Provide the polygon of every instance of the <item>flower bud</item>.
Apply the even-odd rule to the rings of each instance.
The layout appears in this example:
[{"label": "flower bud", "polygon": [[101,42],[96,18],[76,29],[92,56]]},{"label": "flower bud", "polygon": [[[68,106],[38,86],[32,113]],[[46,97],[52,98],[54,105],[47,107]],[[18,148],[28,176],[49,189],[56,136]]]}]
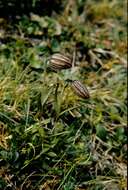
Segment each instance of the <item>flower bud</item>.
[{"label": "flower bud", "polygon": [[72,59],[68,57],[58,53],[56,53],[52,55],[50,61],[49,65],[50,69],[55,70],[53,71],[57,71],[63,69],[67,69],[72,67]]},{"label": "flower bud", "polygon": [[86,99],[90,97],[89,93],[87,89],[80,81],[76,80],[74,80],[73,82],[72,80],[71,86],[75,93],[82,98]]}]

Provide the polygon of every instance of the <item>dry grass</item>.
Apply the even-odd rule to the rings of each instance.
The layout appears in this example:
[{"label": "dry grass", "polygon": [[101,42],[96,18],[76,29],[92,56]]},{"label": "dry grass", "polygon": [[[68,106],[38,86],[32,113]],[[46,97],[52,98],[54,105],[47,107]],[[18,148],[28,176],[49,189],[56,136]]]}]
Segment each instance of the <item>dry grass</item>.
[{"label": "dry grass", "polygon": [[[0,189],[25,190],[100,190],[126,190],[127,178],[127,170],[126,166],[127,160],[127,147],[126,143],[127,139],[126,133],[127,129],[127,106],[126,93],[127,83],[126,76],[127,72],[126,55],[126,19],[123,12],[125,4],[123,1],[111,1],[105,0],[98,3],[94,0],[90,1],[64,1],[64,9],[60,14],[53,12],[53,16],[39,16],[31,13],[30,17],[23,16],[11,23],[1,17],[0,21],[2,25],[0,32],[1,45],[0,64],[0,160],[1,167],[0,172]],[[56,52],[60,52],[72,56],[74,51],[76,51],[76,67],[58,72],[48,71],[47,66],[48,60],[51,55]],[[67,81],[69,80],[80,80],[88,89],[90,94],[90,98],[85,100],[74,94]]]}]

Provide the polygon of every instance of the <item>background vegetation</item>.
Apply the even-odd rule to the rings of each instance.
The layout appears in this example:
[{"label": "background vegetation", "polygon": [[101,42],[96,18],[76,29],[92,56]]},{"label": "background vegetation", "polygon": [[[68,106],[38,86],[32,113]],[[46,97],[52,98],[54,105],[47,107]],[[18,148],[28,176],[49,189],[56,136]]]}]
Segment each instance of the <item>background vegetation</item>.
[{"label": "background vegetation", "polygon": [[[126,89],[127,85],[126,76],[126,21],[126,1],[118,0],[101,0],[97,1],[93,0],[45,1],[0,1],[0,23],[1,27],[0,32],[0,166],[0,189],[19,190],[126,190],[127,179],[126,162],[127,158],[126,131],[127,110],[126,105]],[[73,69],[62,71],[57,73],[53,72],[46,72],[47,61],[52,54],[56,52],[60,52],[66,55],[72,55],[76,50],[76,62],[77,66]],[[90,99],[84,100],[76,96],[69,86],[66,83],[66,79],[77,79],[87,86],[90,93]]]}]

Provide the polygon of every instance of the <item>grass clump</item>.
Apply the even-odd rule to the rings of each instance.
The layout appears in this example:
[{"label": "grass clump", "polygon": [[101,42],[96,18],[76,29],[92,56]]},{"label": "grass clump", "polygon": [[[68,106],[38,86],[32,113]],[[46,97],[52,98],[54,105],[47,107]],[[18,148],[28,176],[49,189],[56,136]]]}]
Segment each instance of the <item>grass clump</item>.
[{"label": "grass clump", "polygon": [[[118,0],[117,2],[102,1],[99,5],[101,11],[97,13],[97,2],[93,1],[70,1],[63,4],[64,10],[60,13],[53,12],[51,16],[40,16],[32,13],[30,16],[21,16],[14,22],[1,18],[0,22],[4,24],[1,29],[0,78],[0,185],[0,189],[35,190],[91,190],[114,189],[125,190],[126,186],[127,172],[126,174],[127,147],[126,143],[127,139],[126,133],[127,109],[126,90],[127,86],[126,75],[126,42],[125,19],[123,16],[123,2]],[[57,71],[52,71],[48,69],[48,60],[54,53],[58,52],[72,57],[74,51],[76,51],[75,67]],[[90,99],[83,99],[72,91],[68,82],[69,80],[74,81],[81,81],[83,85],[87,86],[90,95]],[[108,13],[101,10],[107,7]],[[119,8],[119,15],[114,14]],[[85,15],[85,11],[88,7],[87,15]],[[103,23],[98,21],[103,18]],[[57,64],[55,68],[60,68]],[[89,18],[90,14],[94,16]]]}]

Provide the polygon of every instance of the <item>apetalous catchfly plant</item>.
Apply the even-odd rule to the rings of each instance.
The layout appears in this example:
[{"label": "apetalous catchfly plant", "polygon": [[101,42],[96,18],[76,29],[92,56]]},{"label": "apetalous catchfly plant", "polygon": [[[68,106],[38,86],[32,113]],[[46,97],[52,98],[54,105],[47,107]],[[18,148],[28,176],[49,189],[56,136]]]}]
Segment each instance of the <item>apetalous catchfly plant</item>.
[{"label": "apetalous catchfly plant", "polygon": [[72,58],[69,58],[69,57],[59,53],[56,53],[52,55],[49,62],[49,67],[50,69],[55,71],[59,71],[63,69],[68,69],[72,67]]}]

